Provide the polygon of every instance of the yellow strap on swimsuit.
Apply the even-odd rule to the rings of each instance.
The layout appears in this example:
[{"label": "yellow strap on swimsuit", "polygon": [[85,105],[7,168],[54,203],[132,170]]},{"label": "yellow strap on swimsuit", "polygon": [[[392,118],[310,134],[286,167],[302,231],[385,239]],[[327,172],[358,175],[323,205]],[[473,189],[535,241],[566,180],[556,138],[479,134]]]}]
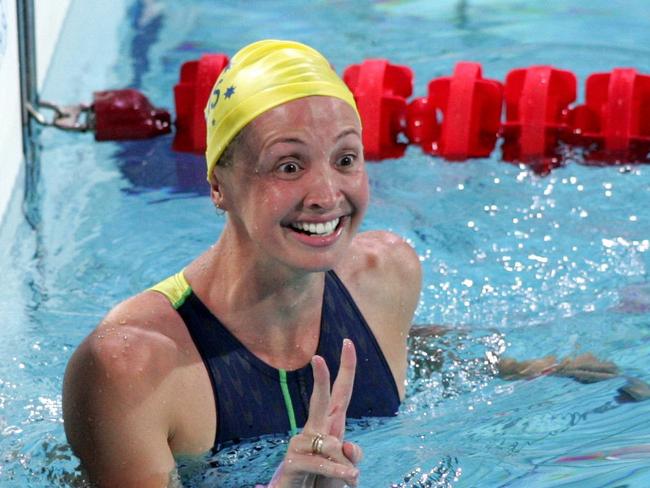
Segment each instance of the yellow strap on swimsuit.
[{"label": "yellow strap on swimsuit", "polygon": [[176,309],[182,305],[187,297],[192,291],[191,287],[184,276],[182,269],[181,271],[169,277],[150,288],[148,290],[156,291],[166,296],[174,308]]}]

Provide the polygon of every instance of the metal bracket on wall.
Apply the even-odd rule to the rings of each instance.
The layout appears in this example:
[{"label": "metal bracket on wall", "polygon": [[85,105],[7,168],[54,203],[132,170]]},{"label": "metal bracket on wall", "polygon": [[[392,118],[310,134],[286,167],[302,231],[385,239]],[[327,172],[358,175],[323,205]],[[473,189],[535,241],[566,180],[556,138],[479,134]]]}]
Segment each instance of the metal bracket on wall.
[{"label": "metal bracket on wall", "polygon": [[28,108],[38,106],[36,57],[34,0],[16,0],[19,60],[22,122],[22,141],[25,166],[24,214],[31,227],[37,227],[40,221],[40,217],[36,200],[36,188],[39,180],[40,166],[38,155],[38,148],[34,140],[35,131],[30,122],[31,116]]}]

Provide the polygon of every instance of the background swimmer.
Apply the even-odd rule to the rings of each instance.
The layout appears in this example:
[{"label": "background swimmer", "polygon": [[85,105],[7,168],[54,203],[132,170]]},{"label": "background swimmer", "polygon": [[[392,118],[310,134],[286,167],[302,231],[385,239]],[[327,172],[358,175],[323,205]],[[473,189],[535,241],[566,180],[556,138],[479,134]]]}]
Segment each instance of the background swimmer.
[{"label": "background swimmer", "polygon": [[[581,383],[593,383],[620,377],[621,373],[618,366],[613,362],[600,359],[590,352],[567,356],[560,359],[553,355],[525,360],[519,360],[509,357],[501,357],[494,361],[494,374],[500,378],[509,381],[535,378],[541,376],[554,376],[570,378]],[[424,371],[426,375],[443,368],[445,359],[437,345],[436,338],[458,329],[445,326],[428,324],[430,325],[414,325],[410,332],[409,350],[419,351],[417,362],[422,363],[422,357],[427,359],[427,364],[419,364],[413,369],[417,371]],[[650,398],[650,386],[641,379],[624,375],[627,381],[625,385],[617,389],[616,400],[620,403],[644,401]],[[420,354],[423,350],[427,354]]]}]

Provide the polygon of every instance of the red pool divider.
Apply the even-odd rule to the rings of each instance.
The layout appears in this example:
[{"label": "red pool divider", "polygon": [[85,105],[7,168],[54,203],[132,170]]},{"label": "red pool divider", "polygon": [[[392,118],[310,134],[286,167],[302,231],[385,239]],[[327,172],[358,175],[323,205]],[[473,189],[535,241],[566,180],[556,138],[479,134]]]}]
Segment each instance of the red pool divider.
[{"label": "red pool divider", "polygon": [[586,82],[586,103],[572,109],[570,115],[573,134],[572,143],[586,147],[586,158],[598,162],[608,162],[613,163],[630,161],[645,162],[649,161],[650,147],[650,76],[639,74],[634,68],[616,68],[610,73],[599,73],[590,75]]},{"label": "red pool divider", "polygon": [[535,170],[541,173],[547,173],[554,167],[560,164],[560,156],[557,151],[559,143],[570,130],[567,120],[569,106],[576,98],[576,76],[571,72],[557,69],[550,66],[535,66],[527,68],[512,70],[507,74],[505,87],[506,120],[501,127],[503,139],[502,152],[502,160],[522,162],[533,165]]},{"label": "red pool divider", "polygon": [[[507,74],[505,82],[483,78],[481,64],[468,61],[458,62],[451,76],[433,79],[428,84],[427,96],[408,100],[413,90],[413,72],[409,67],[393,64],[384,59],[369,59],[344,69],[343,79],[354,95],[363,124],[363,140],[366,158],[372,160],[402,157],[409,143],[419,145],[425,153],[453,161],[490,157],[501,137],[502,160],[526,164],[539,173],[547,173],[563,163],[561,145],[579,148],[588,163],[650,162],[650,76],[641,74],[632,68],[617,68],[609,73],[597,73],[586,78],[586,104],[576,106],[577,80],[573,72],[544,65],[515,69]],[[206,131],[203,110],[215,81],[228,62],[228,57],[222,54],[206,54],[199,59],[182,64],[179,83],[174,87],[176,110],[176,131],[173,148],[180,151],[204,152]]]},{"label": "red pool divider", "polygon": [[407,133],[427,153],[437,155],[451,161],[461,161],[471,158],[487,157],[494,150],[499,129],[502,101],[502,87],[500,82],[483,78],[481,64],[472,62],[460,62],[456,66],[452,76],[433,79],[428,85],[428,97],[424,99],[416,99],[409,107]]},{"label": "red pool divider", "polygon": [[172,147],[177,151],[203,153],[206,149],[206,130],[204,110],[215,82],[221,72],[227,65],[229,60],[227,56],[222,54],[204,54],[200,59],[187,62],[182,65],[180,73],[180,82],[174,86],[174,95],[176,111],[176,131]]},{"label": "red pool divider", "polygon": [[93,115],[93,128],[96,141],[141,139],[150,138],[169,133],[171,132],[171,115],[165,110],[154,107],[145,95],[134,89],[121,89],[100,91],[94,93],[91,108]]},{"label": "red pool divider", "polygon": [[343,72],[343,79],[353,93],[362,121],[363,129],[362,133],[365,157],[369,160],[377,160],[402,157],[408,144],[398,141],[399,134],[405,131],[405,121],[407,109],[407,98],[412,94],[413,80],[413,74],[410,68],[392,64],[383,59],[369,59],[360,64],[350,66]]}]

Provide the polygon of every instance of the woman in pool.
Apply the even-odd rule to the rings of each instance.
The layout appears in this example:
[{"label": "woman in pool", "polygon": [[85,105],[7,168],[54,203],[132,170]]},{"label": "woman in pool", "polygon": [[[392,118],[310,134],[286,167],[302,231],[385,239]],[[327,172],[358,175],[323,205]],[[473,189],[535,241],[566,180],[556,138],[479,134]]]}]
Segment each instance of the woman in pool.
[{"label": "woman in pool", "polygon": [[[368,203],[368,182],[364,165],[360,119],[351,93],[319,53],[303,44],[286,41],[261,41],[243,48],[217,80],[206,110],[208,134],[207,163],[212,202],[227,215],[225,228],[215,244],[176,275],[115,307],[74,354],[67,369],[64,387],[64,415],[67,438],[95,484],[102,486],[166,486],[177,455],[198,455],[236,441],[274,433],[293,432],[285,458],[270,486],[356,486],[361,449],[343,439],[346,417],[394,415],[403,396],[406,371],[406,340],[420,292],[421,272],[417,254],[400,238],[388,232],[357,233]],[[330,389],[330,370],[336,380]]]}]

